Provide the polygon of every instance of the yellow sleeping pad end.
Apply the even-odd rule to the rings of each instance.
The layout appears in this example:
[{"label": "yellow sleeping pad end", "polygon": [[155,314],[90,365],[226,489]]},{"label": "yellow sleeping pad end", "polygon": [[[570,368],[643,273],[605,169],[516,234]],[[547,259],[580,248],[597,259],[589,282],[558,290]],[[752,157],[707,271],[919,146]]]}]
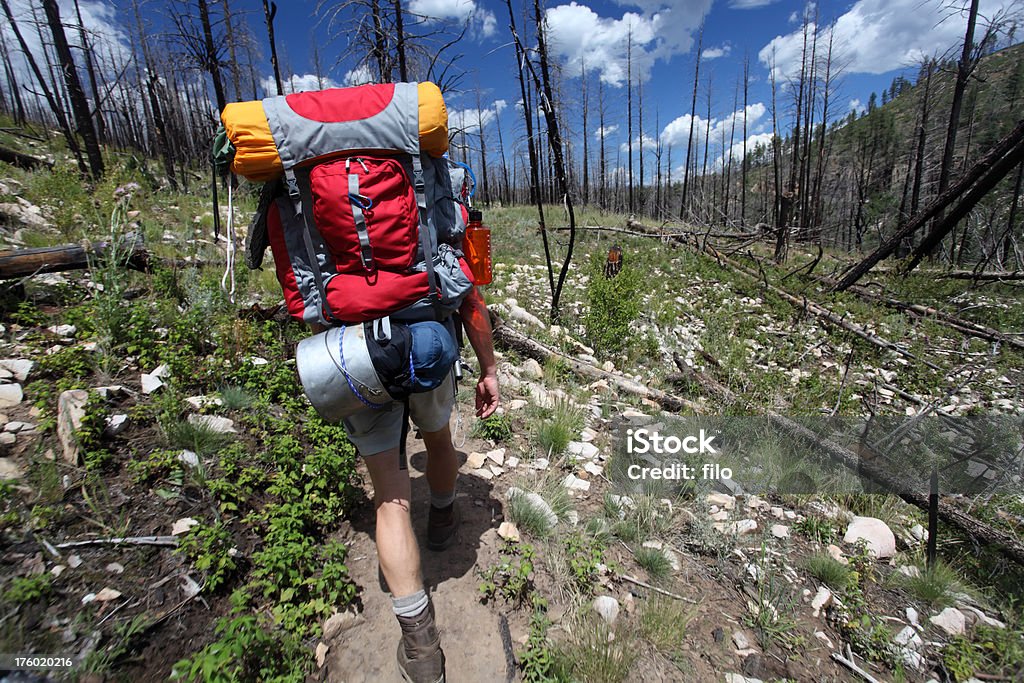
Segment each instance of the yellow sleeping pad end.
[{"label": "yellow sleeping pad end", "polygon": [[221,118],[230,140],[237,150],[230,170],[255,182],[264,182],[272,179],[283,173],[283,167],[263,109],[262,100],[230,103],[224,107]]}]

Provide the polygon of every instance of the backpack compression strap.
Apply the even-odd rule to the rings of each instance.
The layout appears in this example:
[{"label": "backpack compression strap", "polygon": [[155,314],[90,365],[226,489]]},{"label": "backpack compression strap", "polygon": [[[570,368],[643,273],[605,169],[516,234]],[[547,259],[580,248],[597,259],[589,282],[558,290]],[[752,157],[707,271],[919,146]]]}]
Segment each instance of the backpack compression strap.
[{"label": "backpack compression strap", "polygon": [[427,221],[427,212],[424,173],[419,155],[412,155],[412,163],[414,174],[413,182],[418,210],[419,234],[420,245],[423,252],[430,291],[428,293],[434,312],[435,320],[440,321],[443,317],[441,307],[441,293],[438,280],[436,278],[434,264],[434,257],[437,253],[437,240]]},{"label": "backpack compression strap", "polygon": [[[331,323],[341,323],[333,314],[328,303],[325,284],[313,242],[312,232],[314,228],[308,214],[303,208],[301,192],[294,170],[290,169],[284,172],[289,195],[294,205],[295,213],[302,216],[304,227],[303,238],[308,258],[320,299],[321,314],[325,320]],[[312,201],[307,204],[312,207]]]}]

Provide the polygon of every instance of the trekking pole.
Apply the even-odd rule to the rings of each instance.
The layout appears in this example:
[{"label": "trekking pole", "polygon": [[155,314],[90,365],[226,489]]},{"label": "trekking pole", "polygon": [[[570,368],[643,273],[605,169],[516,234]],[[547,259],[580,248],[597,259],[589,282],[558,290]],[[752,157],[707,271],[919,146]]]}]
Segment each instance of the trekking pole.
[{"label": "trekking pole", "polygon": [[220,232],[219,203],[218,202],[217,175],[216,162],[211,159],[211,183],[213,206],[215,241],[219,240]]}]

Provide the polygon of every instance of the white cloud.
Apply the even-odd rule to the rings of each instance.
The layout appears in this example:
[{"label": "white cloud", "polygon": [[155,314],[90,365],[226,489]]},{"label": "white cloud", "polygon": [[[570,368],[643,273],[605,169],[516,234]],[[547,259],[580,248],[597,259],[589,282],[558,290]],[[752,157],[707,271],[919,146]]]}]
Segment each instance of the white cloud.
[{"label": "white cloud", "polygon": [[[636,136],[633,142],[633,152],[636,153],[640,150],[641,142],[644,149],[654,151],[657,149],[658,144],[658,140],[649,136],[646,133],[642,136]],[[628,142],[620,144],[620,151],[624,154],[629,154],[629,147]]]},{"label": "white cloud", "polygon": [[[758,146],[765,145],[770,145],[773,137],[771,133],[761,133],[748,136],[746,143],[746,154],[752,154]],[[741,141],[732,145],[731,151],[733,164],[741,162],[744,156],[744,143]],[[729,152],[728,150],[718,158],[713,165],[716,170],[721,170],[729,159]]]},{"label": "white cloud", "polygon": [[750,9],[764,7],[778,2],[778,0],[734,0],[730,3],[729,7],[733,9]]},{"label": "white cloud", "polygon": [[703,51],[702,55],[704,59],[709,60],[715,59],[727,56],[731,53],[732,45],[727,43],[721,46],[709,48]]},{"label": "white cloud", "polygon": [[[705,120],[699,116],[694,117],[693,130],[693,138],[695,146],[698,140],[703,140],[707,131],[711,140],[719,142],[723,139],[723,135],[727,137],[733,134],[733,124],[735,120],[735,131],[742,136],[742,123],[744,116],[744,110],[738,110],[720,119],[712,118],[710,122]],[[690,115],[686,114],[677,118],[665,126],[661,134],[662,141],[678,149],[685,149],[688,143],[690,131]],[[752,129],[767,114],[767,109],[763,103],[756,103],[746,106],[746,117],[748,130]]]},{"label": "white cloud", "polygon": [[[323,89],[340,87],[338,83],[326,76],[319,78],[314,74],[294,74],[283,80],[282,84],[285,94],[313,91]],[[276,94],[276,83],[273,76],[266,76],[259,81],[263,89],[268,95]]]},{"label": "white cloud", "polygon": [[475,0],[411,0],[408,5],[409,12],[431,19],[462,22],[471,21],[477,34],[488,37],[494,34],[497,24],[495,15],[490,11],[479,6]]},{"label": "white cloud", "polygon": [[[947,0],[858,0],[848,11],[837,19],[833,27],[822,27],[818,39],[819,52],[824,55],[831,33],[834,29],[834,63],[838,63],[846,73],[882,74],[917,63],[924,57],[944,52],[962,41],[966,23],[966,14],[959,11],[950,11]],[[763,66],[770,68],[774,50],[775,74],[780,81],[799,76],[804,37],[802,27],[784,36],[777,36],[758,53]],[[988,18],[1007,9],[1014,0],[988,0],[982,3],[982,14]],[[808,30],[818,30],[812,22]]]},{"label": "white cloud", "polygon": [[866,111],[866,107],[862,103],[860,99],[852,99],[849,103],[849,109],[857,113],[858,115]]},{"label": "white cloud", "polygon": [[613,134],[619,129],[619,125],[609,125],[611,126],[598,127],[594,132],[595,138],[599,140],[607,137]]},{"label": "white cloud", "polygon": [[373,83],[375,79],[368,65],[362,64],[354,69],[347,71],[343,79],[344,84],[348,86],[352,86]]},{"label": "white cloud", "polygon": [[598,72],[605,83],[617,87],[625,84],[627,73],[627,51],[631,52],[633,76],[646,79],[654,62],[659,59],[667,60],[675,55],[688,52],[693,44],[693,34],[710,8],[711,0],[619,0],[618,5],[633,8],[619,16],[601,16],[592,8],[575,1],[547,9],[546,14],[551,52],[563,60],[566,75],[578,77],[583,68]]},{"label": "white cloud", "polygon": [[496,100],[492,106],[479,110],[475,108],[460,110],[449,110],[448,117],[449,129],[453,132],[461,131],[470,134],[478,134],[481,126],[485,128],[496,119],[500,112],[507,107],[505,100]]}]

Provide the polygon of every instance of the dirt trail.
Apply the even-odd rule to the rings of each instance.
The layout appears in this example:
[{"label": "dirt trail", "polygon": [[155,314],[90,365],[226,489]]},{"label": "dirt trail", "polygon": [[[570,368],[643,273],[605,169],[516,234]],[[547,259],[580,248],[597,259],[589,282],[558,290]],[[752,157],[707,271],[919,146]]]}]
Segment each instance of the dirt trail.
[{"label": "dirt trail", "polygon": [[[428,491],[424,475],[425,453],[423,442],[410,435],[407,445],[412,486],[413,523],[421,549],[421,562],[425,582],[433,600],[446,658],[447,682],[454,683],[500,682],[506,680],[506,660],[500,632],[498,615],[479,601],[479,579],[475,568],[493,565],[498,556],[496,528],[502,516],[502,502],[491,481],[467,474],[464,465],[460,471],[457,498],[463,517],[458,543],[439,554],[425,548]],[[379,586],[372,503],[368,502],[353,512],[348,566],[353,580],[359,588],[362,611],[359,623],[343,631],[327,642],[330,648],[326,658],[327,680],[331,683],[386,683],[402,681],[396,663],[396,649],[400,634],[388,597]],[[460,460],[463,464],[468,452],[490,449],[485,443],[468,439],[460,451]],[[369,479],[363,468],[364,480],[369,494]]]}]

